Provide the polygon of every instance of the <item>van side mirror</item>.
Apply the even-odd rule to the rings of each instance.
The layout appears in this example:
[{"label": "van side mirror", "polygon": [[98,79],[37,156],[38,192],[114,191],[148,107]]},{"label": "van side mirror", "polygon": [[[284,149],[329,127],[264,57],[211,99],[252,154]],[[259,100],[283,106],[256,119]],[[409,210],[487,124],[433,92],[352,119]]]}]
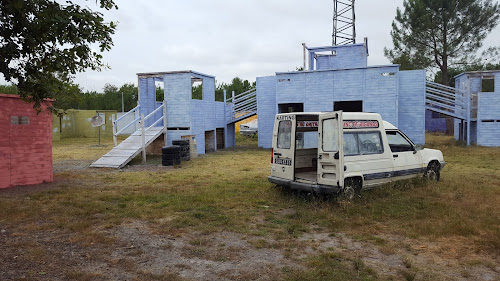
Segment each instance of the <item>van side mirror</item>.
[{"label": "van side mirror", "polygon": [[339,158],[339,152],[336,152],[334,155],[334,159],[338,160]]}]

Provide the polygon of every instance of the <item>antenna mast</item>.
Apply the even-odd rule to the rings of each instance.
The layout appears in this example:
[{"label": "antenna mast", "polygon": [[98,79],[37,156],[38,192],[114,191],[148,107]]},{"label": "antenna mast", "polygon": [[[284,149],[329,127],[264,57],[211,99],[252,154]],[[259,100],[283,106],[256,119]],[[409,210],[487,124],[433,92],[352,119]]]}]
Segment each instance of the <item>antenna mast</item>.
[{"label": "antenna mast", "polygon": [[333,46],[338,45],[355,44],[356,33],[355,30],[355,12],[354,5],[355,0],[333,0],[334,8],[333,23],[332,44]]}]

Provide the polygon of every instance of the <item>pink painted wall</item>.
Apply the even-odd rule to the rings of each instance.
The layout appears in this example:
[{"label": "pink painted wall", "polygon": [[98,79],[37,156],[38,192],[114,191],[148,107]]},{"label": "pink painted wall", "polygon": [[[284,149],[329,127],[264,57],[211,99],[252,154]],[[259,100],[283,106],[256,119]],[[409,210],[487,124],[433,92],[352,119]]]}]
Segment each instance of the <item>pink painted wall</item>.
[{"label": "pink painted wall", "polygon": [[0,188],[5,188],[18,185],[27,185],[53,181],[52,150],[52,114],[44,109],[53,101],[46,101],[46,104],[42,106],[43,111],[38,114],[33,108],[33,105],[20,100],[19,96],[13,95],[0,94]]}]

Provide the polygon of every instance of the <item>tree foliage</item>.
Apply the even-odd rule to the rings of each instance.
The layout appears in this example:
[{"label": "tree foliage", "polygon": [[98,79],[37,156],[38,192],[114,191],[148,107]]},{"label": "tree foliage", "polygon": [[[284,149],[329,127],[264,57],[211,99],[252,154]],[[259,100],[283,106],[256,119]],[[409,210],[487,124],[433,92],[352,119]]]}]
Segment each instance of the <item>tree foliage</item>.
[{"label": "tree foliage", "polygon": [[488,0],[404,0],[404,12],[397,8],[397,14],[393,22],[391,33],[394,49],[385,49],[385,55],[394,63],[401,64],[401,69],[438,68],[441,73],[441,84],[449,85],[449,67],[463,63],[477,64],[484,60],[485,56],[494,57],[498,55],[498,49],[490,48],[478,58],[475,53],[483,46],[483,42],[486,37],[497,24],[500,16],[500,8],[498,4]]},{"label": "tree foliage", "polygon": [[[38,110],[44,98],[58,98],[66,93],[75,74],[87,69],[100,70],[105,66],[102,62],[102,52],[110,50],[113,45],[111,35],[115,33],[116,25],[112,22],[105,22],[102,13],[97,12],[69,1],[60,4],[52,0],[0,0],[0,71],[4,76],[6,80],[16,85],[22,98],[33,101]],[[117,7],[112,0],[95,0],[101,9],[109,10]],[[94,43],[98,46],[99,52],[92,49]]]},{"label": "tree foliage", "polygon": [[239,94],[247,91],[251,89],[256,87],[256,82],[251,83],[247,80],[243,80],[238,77],[234,77],[236,78],[233,78],[230,84],[222,83],[217,85],[215,93],[215,100],[218,101],[224,101],[224,90],[226,90],[226,99],[231,97],[234,90],[235,94]]}]

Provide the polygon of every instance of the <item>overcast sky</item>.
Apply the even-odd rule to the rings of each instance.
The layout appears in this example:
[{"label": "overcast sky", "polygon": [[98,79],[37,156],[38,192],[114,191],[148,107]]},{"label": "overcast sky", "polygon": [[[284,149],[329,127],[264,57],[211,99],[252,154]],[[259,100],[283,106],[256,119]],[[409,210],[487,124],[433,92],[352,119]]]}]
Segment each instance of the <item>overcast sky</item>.
[{"label": "overcast sky", "polygon": [[[115,0],[120,9],[105,13],[106,20],[119,21],[116,33],[113,37],[114,45],[111,51],[103,54],[104,60],[112,69],[99,72],[88,71],[77,75],[76,81],[83,89],[101,91],[106,82],[119,86],[125,83],[137,83],[136,73],[183,70],[192,70],[215,76],[218,82],[228,82],[235,76],[255,82],[255,77],[272,75],[276,72],[292,70],[302,65],[302,41],[310,47],[331,45],[333,6],[333,0],[300,1],[296,0],[261,0],[241,1],[219,0],[167,0],[125,1]],[[368,61],[369,66],[390,63],[383,55],[383,48],[391,46],[390,28],[398,6],[402,7],[403,0],[356,0],[356,20],[357,42],[361,43],[364,37],[368,37],[370,55]],[[486,44],[499,45],[500,30],[498,27],[488,38]]]}]

